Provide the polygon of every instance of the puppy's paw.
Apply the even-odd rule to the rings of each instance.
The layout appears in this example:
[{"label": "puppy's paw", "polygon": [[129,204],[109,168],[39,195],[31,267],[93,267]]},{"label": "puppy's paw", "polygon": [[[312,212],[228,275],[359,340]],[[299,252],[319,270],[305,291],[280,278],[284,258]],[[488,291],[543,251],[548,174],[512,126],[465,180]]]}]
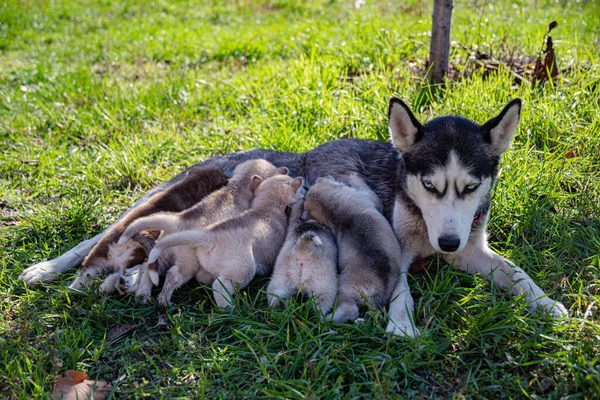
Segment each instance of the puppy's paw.
[{"label": "puppy's paw", "polygon": [[172,305],[171,300],[170,302],[170,297],[166,294],[162,292],[161,292],[158,297],[158,301],[159,305],[163,308],[167,308]]},{"label": "puppy's paw", "polygon": [[103,292],[107,294],[112,294],[116,292],[123,295],[120,285],[121,274],[118,272],[111,274],[105,278],[103,282],[98,289]]},{"label": "puppy's paw", "polygon": [[132,269],[125,270],[125,273],[121,275],[120,280],[120,287],[123,292],[128,293],[136,293],[140,284],[141,280],[142,280],[143,272],[138,269]]},{"label": "puppy's paw", "polygon": [[267,295],[267,299],[269,307],[273,308],[277,308],[281,307],[282,303],[278,296],[269,294]]},{"label": "puppy's paw", "polygon": [[349,304],[341,304],[332,312],[326,316],[326,320],[341,323],[348,322],[352,322],[356,321],[359,316],[359,310],[357,305],[348,303]]},{"label": "puppy's paw", "polygon": [[409,337],[414,339],[420,335],[420,331],[414,326],[409,319],[404,320],[406,321],[401,321],[395,322],[391,320],[389,322],[386,329],[386,332],[399,336],[404,337]]},{"label": "puppy's paw", "polygon": [[140,287],[135,293],[135,295],[139,300],[142,304],[145,304],[151,301],[151,291],[146,288]]}]

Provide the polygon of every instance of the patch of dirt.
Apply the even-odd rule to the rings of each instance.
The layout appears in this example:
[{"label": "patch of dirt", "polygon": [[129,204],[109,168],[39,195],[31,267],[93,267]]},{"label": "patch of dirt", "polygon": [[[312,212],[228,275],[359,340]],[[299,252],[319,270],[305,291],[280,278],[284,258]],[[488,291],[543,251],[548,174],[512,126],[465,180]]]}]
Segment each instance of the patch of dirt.
[{"label": "patch of dirt", "polygon": [[0,199],[0,226],[16,226],[20,224],[18,220],[20,213],[12,208],[4,201]]}]

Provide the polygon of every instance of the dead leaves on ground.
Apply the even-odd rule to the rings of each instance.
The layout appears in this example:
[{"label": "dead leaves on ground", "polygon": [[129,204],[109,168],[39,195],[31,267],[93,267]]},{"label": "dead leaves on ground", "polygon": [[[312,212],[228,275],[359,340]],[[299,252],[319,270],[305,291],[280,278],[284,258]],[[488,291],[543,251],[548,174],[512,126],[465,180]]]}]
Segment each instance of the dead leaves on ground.
[{"label": "dead leaves on ground", "polygon": [[72,370],[67,370],[55,383],[52,395],[52,399],[73,400],[80,400],[87,399],[102,400],[107,399],[110,393],[111,385],[104,381],[97,381],[85,379],[89,376],[83,372]]}]

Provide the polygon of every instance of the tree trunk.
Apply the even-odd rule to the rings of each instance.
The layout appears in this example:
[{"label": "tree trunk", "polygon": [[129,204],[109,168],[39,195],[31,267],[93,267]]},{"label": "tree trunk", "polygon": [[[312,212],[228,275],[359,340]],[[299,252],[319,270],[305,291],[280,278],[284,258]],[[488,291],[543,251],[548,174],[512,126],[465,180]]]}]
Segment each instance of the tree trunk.
[{"label": "tree trunk", "polygon": [[450,48],[450,40],[451,18],[453,4],[453,0],[434,0],[434,5],[432,19],[432,33],[430,45],[428,79],[433,84],[442,84],[448,71],[448,64]]}]

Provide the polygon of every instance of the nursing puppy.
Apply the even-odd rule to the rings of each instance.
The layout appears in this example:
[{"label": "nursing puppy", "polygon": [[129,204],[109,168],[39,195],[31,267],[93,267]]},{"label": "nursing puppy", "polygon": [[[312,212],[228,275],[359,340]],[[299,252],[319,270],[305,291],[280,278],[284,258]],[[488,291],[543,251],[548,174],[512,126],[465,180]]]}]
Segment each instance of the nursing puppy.
[{"label": "nursing puppy", "polygon": [[[184,179],[165,191],[157,194],[144,203],[136,207],[107,232],[84,260],[78,276],[70,287],[76,289],[88,282],[89,278],[99,274],[117,271],[120,272],[129,267],[143,262],[158,236],[156,231],[136,235],[134,239],[126,244],[117,244],[117,240],[130,224],[139,218],[162,211],[169,211],[174,212],[183,210],[199,202],[207,195],[221,188],[227,184],[227,176],[218,169],[191,169]],[[103,290],[112,291],[111,285],[102,285]]]},{"label": "nursing puppy", "polygon": [[337,295],[337,263],[338,255],[335,237],[327,227],[314,220],[301,221],[300,217],[303,211],[303,202],[300,201],[293,206],[285,242],[277,258],[272,277],[267,288],[269,306],[274,307],[279,306],[282,300],[286,302],[288,298],[294,295],[300,290],[304,296],[316,296],[315,300],[319,313],[323,315],[332,309]]},{"label": "nursing puppy", "polygon": [[[192,229],[198,229],[212,223],[233,217],[250,208],[256,187],[253,186],[253,177],[258,176],[264,179],[279,174],[287,174],[287,168],[277,168],[264,159],[248,160],[234,168],[233,176],[229,180],[228,185],[204,198],[201,202],[186,210],[176,213],[159,213],[134,221],[125,231],[119,240],[119,244],[125,244],[139,232],[145,230],[162,231],[163,237],[172,233]],[[121,277],[123,284],[122,290],[135,293],[140,298],[147,299],[151,292],[152,284],[159,285],[159,276],[164,275],[169,267],[176,261],[170,252],[166,252],[159,260],[149,265],[145,263],[142,267],[127,272],[125,276]],[[189,254],[185,257],[194,257],[194,250],[188,249]],[[200,270],[197,279],[204,284]],[[182,249],[178,252],[181,258],[186,251]]]},{"label": "nursing puppy", "polygon": [[[252,184],[255,189],[255,195],[251,209],[235,217],[208,226],[201,230],[177,232],[158,241],[149,256],[148,263],[154,262],[165,249],[170,249],[176,256],[175,265],[168,271],[163,288],[159,296],[159,303],[164,306],[168,305],[173,292],[196,274],[201,266],[204,271],[204,278],[210,277],[216,303],[221,308],[231,305],[232,295],[236,289],[246,287],[256,274],[265,275],[271,271],[279,251],[285,239],[289,210],[289,206],[301,198],[303,178],[294,179],[286,175],[277,175],[264,180],[258,176],[253,177]],[[190,254],[189,249],[195,250]]]},{"label": "nursing puppy", "polygon": [[335,181],[330,178],[320,178],[309,190],[305,198],[304,208],[311,217],[330,228],[336,236],[338,246],[340,275],[338,289],[338,306],[328,318],[336,322],[355,321],[359,315],[359,305],[370,302],[376,306],[383,307],[389,303],[392,293],[401,274],[406,275],[407,270],[402,272],[399,261],[402,257],[401,250],[390,224],[381,213],[381,204],[369,189],[352,187]]}]

